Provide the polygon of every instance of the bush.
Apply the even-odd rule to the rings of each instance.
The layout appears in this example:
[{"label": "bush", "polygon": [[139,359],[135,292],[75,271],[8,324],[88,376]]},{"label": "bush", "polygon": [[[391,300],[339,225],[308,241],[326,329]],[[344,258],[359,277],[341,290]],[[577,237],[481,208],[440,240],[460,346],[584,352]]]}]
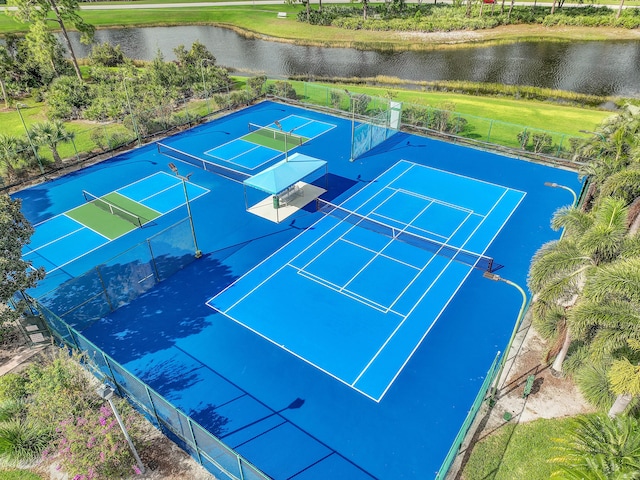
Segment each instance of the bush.
[{"label": "bush", "polygon": [[0,423],[0,460],[3,465],[15,467],[29,465],[34,463],[38,460],[53,436],[53,432],[48,428],[36,423],[28,422],[24,422],[20,420],[13,420]]},{"label": "bush", "polygon": [[49,106],[49,117],[70,120],[82,117],[82,110],[91,104],[91,94],[88,85],[76,78],[71,76],[62,76],[53,81],[46,96],[47,102]]},{"label": "bush", "polygon": [[[88,480],[94,478],[121,478],[140,473],[124,436],[110,407],[103,404],[99,409],[87,410],[83,415],[71,417],[59,423],[57,432],[60,436],[57,444],[60,464],[66,473],[73,478],[84,479]],[[139,436],[138,423],[134,421],[133,412],[130,406],[125,402],[120,402],[117,407],[120,412],[128,432],[133,437]]]},{"label": "bush", "polygon": [[13,373],[8,373],[0,377],[0,401],[13,400],[18,400],[24,398],[27,394],[26,386],[27,382],[26,378],[19,374]]},{"label": "bush", "polygon": [[610,360],[598,363],[588,363],[584,365],[576,372],[575,377],[576,383],[587,401],[596,407],[601,410],[608,410],[614,402],[615,397],[610,390],[610,383],[607,374],[611,361]]},{"label": "bush", "polygon": [[291,83],[283,81],[277,81],[268,87],[268,92],[278,97],[285,98],[293,99],[297,99],[297,94],[294,88]]},{"label": "bush", "polygon": [[120,45],[113,46],[108,42],[105,43],[94,45],[91,53],[89,57],[92,65],[107,67],[116,67],[125,63],[125,57],[121,49]]}]

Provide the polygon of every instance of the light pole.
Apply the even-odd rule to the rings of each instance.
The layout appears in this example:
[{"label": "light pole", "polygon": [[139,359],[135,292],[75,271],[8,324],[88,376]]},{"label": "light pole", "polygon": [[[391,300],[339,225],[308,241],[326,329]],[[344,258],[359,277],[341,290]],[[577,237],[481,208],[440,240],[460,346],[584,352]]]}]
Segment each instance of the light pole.
[{"label": "light pole", "polygon": [[29,132],[22,114],[20,108],[29,108],[28,105],[17,103],[16,108],[18,112],[22,122],[29,143],[36,159],[38,163],[39,168],[42,174],[44,173],[44,169],[40,158],[34,145]]},{"label": "light pole", "polygon": [[573,200],[572,206],[576,206],[577,202],[577,196],[576,192],[572,189],[570,187],[553,182],[544,182],[544,185],[548,187],[555,188],[563,189],[570,192],[572,194]]},{"label": "light pole", "polygon": [[113,388],[106,384],[102,384],[96,391],[101,398],[108,401],[116,419],[122,431],[135,459],[141,473],[145,474],[145,468],[141,460],[129,435],[112,399],[114,392]]},{"label": "light pole", "polygon": [[136,137],[138,145],[139,146],[141,145],[141,141],[135,117],[132,110],[126,81],[132,79],[128,77],[123,77],[123,83],[130,116],[131,114],[132,123]]},{"label": "light pole", "polygon": [[500,380],[506,363],[507,356],[508,356],[517,333],[520,327],[526,309],[527,301],[527,296],[525,291],[519,285],[496,274],[487,271],[482,275],[486,278],[495,281],[500,281],[512,286],[518,290],[522,296],[522,303],[510,338],[500,362],[500,366],[499,371],[495,379],[495,384],[491,387],[490,398],[492,401],[498,393]]},{"label": "light pole", "polygon": [[346,88],[345,90],[350,100],[352,126],[351,131],[351,142],[350,157],[350,161],[354,162],[353,153],[355,130],[355,106],[353,97],[351,93]]},{"label": "light pole", "polygon": [[209,96],[207,90],[205,79],[205,75],[204,66],[205,62],[209,62],[209,60],[207,59],[201,59],[200,63],[201,69],[203,88],[203,94],[205,95],[207,107],[207,113],[209,114],[211,113],[209,101]]},{"label": "light pole", "polygon": [[187,182],[190,178],[191,174],[184,176],[179,174],[178,169],[175,164],[169,163],[168,165],[171,170],[182,182],[186,203],[187,210],[195,249],[195,257],[199,259],[202,255],[201,251],[198,247],[194,224],[193,221],[187,187]]}]

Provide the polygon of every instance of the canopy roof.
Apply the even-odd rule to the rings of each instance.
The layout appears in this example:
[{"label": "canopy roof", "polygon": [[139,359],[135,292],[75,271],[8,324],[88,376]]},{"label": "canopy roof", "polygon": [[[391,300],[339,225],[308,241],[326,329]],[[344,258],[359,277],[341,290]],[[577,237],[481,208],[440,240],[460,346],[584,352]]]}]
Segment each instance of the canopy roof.
[{"label": "canopy roof", "polygon": [[245,180],[243,185],[255,188],[273,195],[277,195],[286,190],[308,175],[326,166],[327,162],[319,159],[298,153],[294,153],[284,160],[272,166]]}]

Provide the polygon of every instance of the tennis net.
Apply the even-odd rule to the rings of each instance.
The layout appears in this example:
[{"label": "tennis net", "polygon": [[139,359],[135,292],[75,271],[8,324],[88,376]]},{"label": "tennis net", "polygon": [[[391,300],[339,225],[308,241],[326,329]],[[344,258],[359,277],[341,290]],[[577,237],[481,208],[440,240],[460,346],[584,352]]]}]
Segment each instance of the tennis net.
[{"label": "tennis net", "polygon": [[202,169],[219,175],[235,181],[241,183],[251,176],[247,174],[227,167],[222,166],[187,153],[161,143],[157,141],[157,149],[159,153],[166,156],[198,167]]},{"label": "tennis net", "polygon": [[385,236],[411,245],[481,270],[491,272],[495,266],[493,258],[445,244],[423,236],[409,232],[369,218],[326,201],[317,198],[317,210],[326,215],[330,215],[348,223],[370,230]]},{"label": "tennis net", "polygon": [[100,197],[98,197],[84,190],[81,190],[86,201],[105,211],[106,211],[113,215],[128,221],[136,226],[141,228],[144,222],[139,216],[122,208],[115,205]]},{"label": "tennis net", "polygon": [[260,135],[267,138],[280,141],[285,142],[289,145],[302,145],[307,139],[307,138],[275,128],[265,126],[261,126],[253,123],[248,123],[248,132]]}]

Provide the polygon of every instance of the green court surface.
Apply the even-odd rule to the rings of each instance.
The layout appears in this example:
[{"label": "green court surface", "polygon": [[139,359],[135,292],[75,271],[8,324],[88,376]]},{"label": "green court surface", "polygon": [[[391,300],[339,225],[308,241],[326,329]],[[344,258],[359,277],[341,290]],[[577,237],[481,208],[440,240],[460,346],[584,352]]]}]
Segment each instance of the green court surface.
[{"label": "green court surface", "polygon": [[66,212],[68,216],[100,234],[112,240],[133,230],[158,217],[160,213],[128,198],[116,192],[111,193]]},{"label": "green court surface", "polygon": [[264,128],[251,132],[243,137],[241,139],[282,152],[288,151],[308,141],[308,138],[288,133]]}]

